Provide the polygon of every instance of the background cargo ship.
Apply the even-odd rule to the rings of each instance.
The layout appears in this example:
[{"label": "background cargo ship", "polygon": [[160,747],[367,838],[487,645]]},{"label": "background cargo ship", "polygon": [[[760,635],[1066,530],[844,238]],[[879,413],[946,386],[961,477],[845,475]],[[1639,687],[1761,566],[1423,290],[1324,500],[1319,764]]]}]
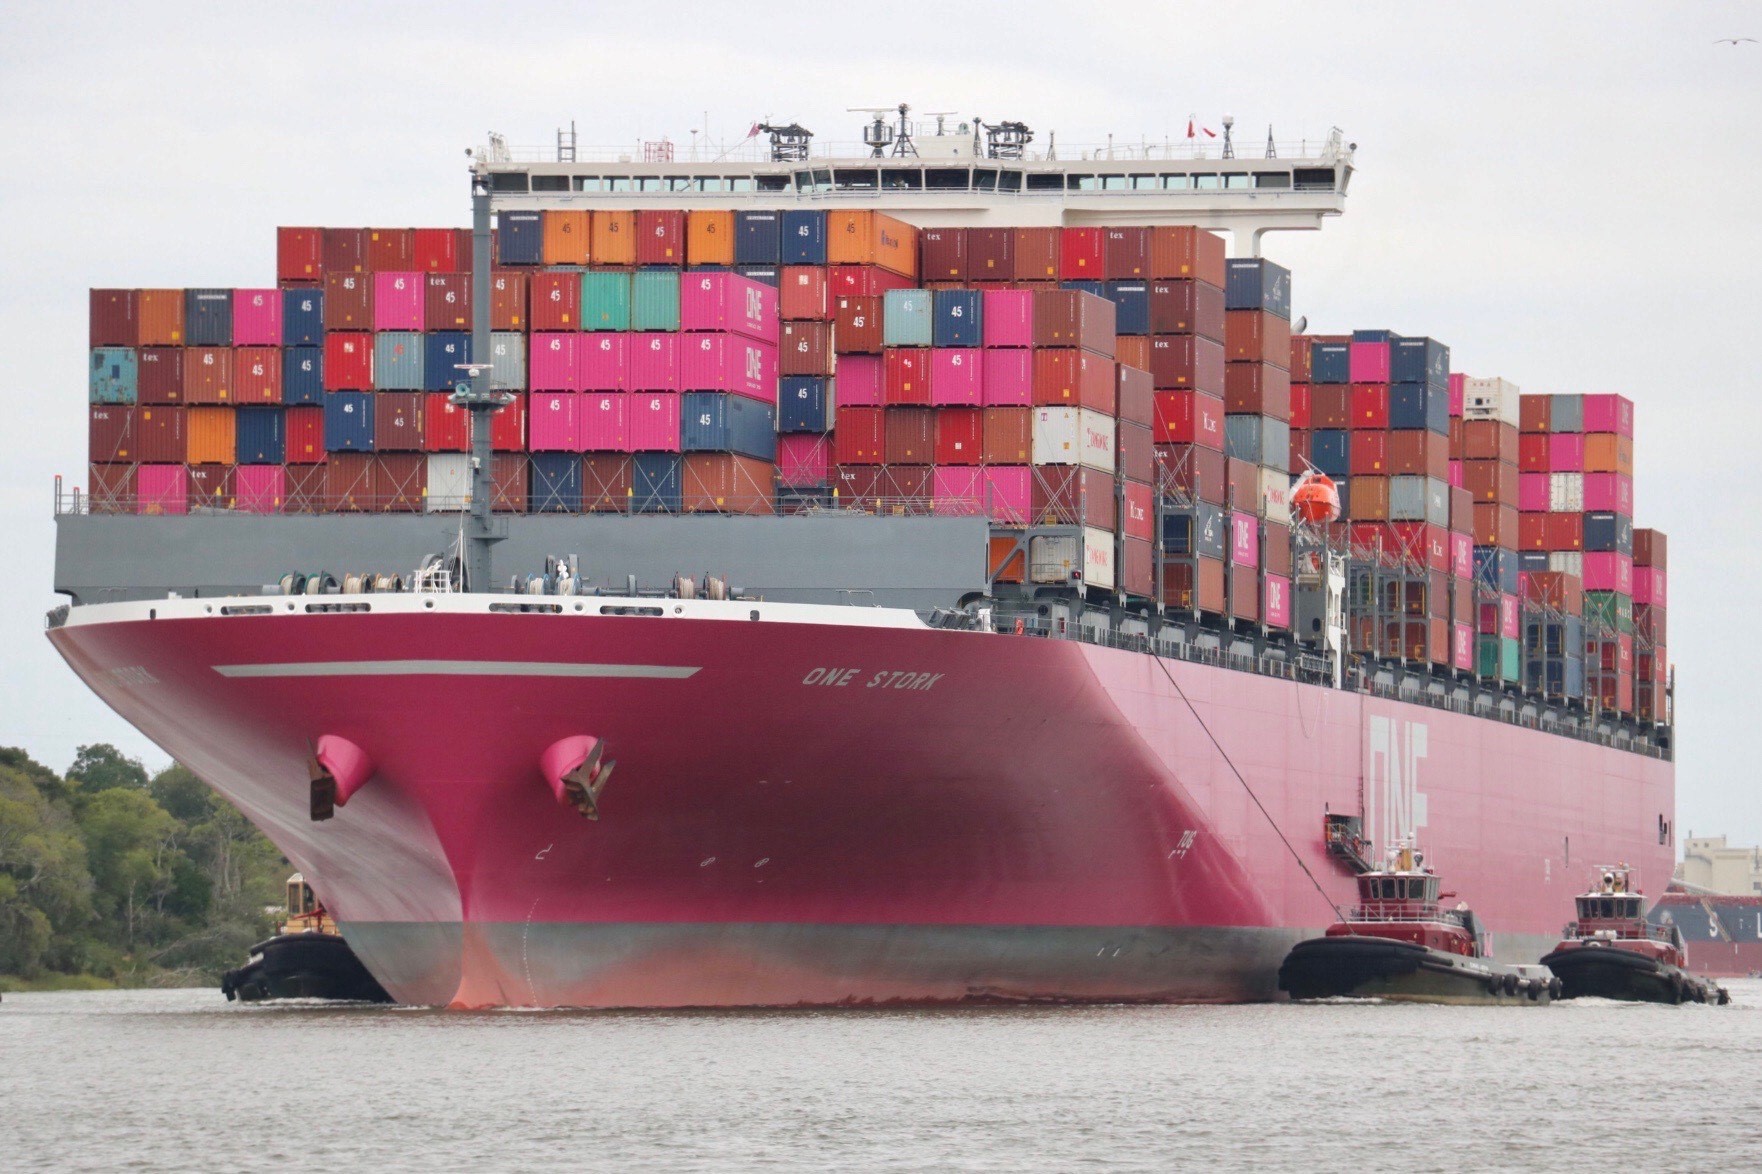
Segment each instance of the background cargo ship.
[{"label": "background cargo ship", "polygon": [[[1252,255],[1263,234],[1340,212],[1353,166],[1343,141],[1246,160],[1187,149],[1065,160],[1034,157],[1020,123],[915,130],[903,112],[867,128],[873,151],[817,154],[799,127],[770,128],[767,159],[686,165],[657,143],[643,163],[587,159],[566,141],[542,164],[494,144],[478,153],[473,178],[497,208],[496,269],[472,288],[469,234],[453,229],[281,229],[274,290],[94,290],[91,490],[62,502],[56,587],[75,598],[50,637],[99,695],[251,814],[303,871],[324,877],[345,934],[389,991],[408,1002],[651,1005],[973,998],[1268,998],[1285,949],[1332,921],[1368,846],[1414,832],[1516,960],[1551,946],[1574,860],[1625,859],[1657,876],[1673,854],[1663,534],[1633,530],[1632,403],[1617,395],[1522,395],[1505,379],[1468,379],[1433,338],[1292,331],[1289,273],[1253,255],[1226,259],[1218,227]],[[464,530],[471,462],[455,364],[484,354],[511,401],[491,426],[499,565],[524,572],[569,553],[597,595],[496,596],[483,590],[281,597],[261,590],[288,571],[405,574]],[[599,739],[619,764],[596,823],[580,819],[545,772],[546,751],[573,737]],[[368,780],[331,820],[313,822],[307,759],[322,738],[360,749]],[[1307,463],[1343,481],[1344,519],[1294,535],[1289,470]],[[704,571],[734,585],[733,598],[699,598]]]}]

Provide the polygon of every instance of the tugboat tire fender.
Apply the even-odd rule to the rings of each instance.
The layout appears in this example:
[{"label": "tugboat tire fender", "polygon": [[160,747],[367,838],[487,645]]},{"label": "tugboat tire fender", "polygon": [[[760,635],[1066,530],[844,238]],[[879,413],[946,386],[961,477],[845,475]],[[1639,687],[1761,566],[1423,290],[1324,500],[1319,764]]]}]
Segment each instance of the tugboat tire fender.
[{"label": "tugboat tire fender", "polygon": [[1563,992],[1563,982],[1557,975],[1549,980],[1548,987],[1551,999],[1558,1000]]},{"label": "tugboat tire fender", "polygon": [[1516,975],[1508,973],[1504,976],[1503,985],[1505,995],[1515,995],[1518,988],[1518,979]]}]

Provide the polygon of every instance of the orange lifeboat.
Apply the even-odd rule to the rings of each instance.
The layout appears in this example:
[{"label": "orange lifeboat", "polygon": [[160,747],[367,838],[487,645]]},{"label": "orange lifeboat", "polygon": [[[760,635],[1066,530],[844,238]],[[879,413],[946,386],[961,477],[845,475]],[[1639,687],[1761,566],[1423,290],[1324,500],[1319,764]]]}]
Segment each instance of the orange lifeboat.
[{"label": "orange lifeboat", "polygon": [[1293,488],[1291,496],[1291,508],[1302,522],[1312,525],[1323,525],[1337,520],[1341,515],[1341,505],[1337,486],[1331,478],[1311,468],[1305,471]]}]

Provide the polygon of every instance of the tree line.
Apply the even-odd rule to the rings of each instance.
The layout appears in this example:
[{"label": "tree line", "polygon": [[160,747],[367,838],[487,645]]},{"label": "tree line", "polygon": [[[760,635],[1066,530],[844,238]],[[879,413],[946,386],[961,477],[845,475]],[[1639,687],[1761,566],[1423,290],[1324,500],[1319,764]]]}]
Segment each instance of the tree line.
[{"label": "tree line", "polygon": [[0,748],[0,986],[30,984],[53,986],[85,980],[125,985],[187,985],[217,982],[220,972],[243,963],[250,946],[273,933],[276,917],[267,907],[282,905],[289,866],[279,852],[239,812],[179,764],[149,775],[141,763],[107,744],[81,746],[65,775],[58,775],[17,748]]}]

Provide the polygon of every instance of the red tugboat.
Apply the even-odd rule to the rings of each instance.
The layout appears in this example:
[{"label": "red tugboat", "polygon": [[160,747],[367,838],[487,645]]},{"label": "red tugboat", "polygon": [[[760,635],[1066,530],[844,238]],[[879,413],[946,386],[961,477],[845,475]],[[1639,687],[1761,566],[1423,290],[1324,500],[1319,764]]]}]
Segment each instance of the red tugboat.
[{"label": "red tugboat", "polygon": [[1391,850],[1385,867],[1358,875],[1360,903],[1321,937],[1300,942],[1290,952],[1279,969],[1278,986],[1294,999],[1363,997],[1415,1002],[1461,1004],[1544,1003],[1560,995],[1560,981],[1540,967],[1507,966],[1492,961],[1486,938],[1473,914],[1464,905],[1450,911],[1439,908],[1440,880],[1410,844]]},{"label": "red tugboat", "polygon": [[1686,970],[1686,953],[1682,937],[1675,925],[1649,925],[1636,871],[1624,864],[1599,869],[1591,891],[1576,898],[1577,920],[1565,926],[1563,942],[1542,960],[1564,983],[1563,998],[1594,996],[1627,1001],[1716,1003],[1724,1006],[1730,999],[1724,987]]}]

